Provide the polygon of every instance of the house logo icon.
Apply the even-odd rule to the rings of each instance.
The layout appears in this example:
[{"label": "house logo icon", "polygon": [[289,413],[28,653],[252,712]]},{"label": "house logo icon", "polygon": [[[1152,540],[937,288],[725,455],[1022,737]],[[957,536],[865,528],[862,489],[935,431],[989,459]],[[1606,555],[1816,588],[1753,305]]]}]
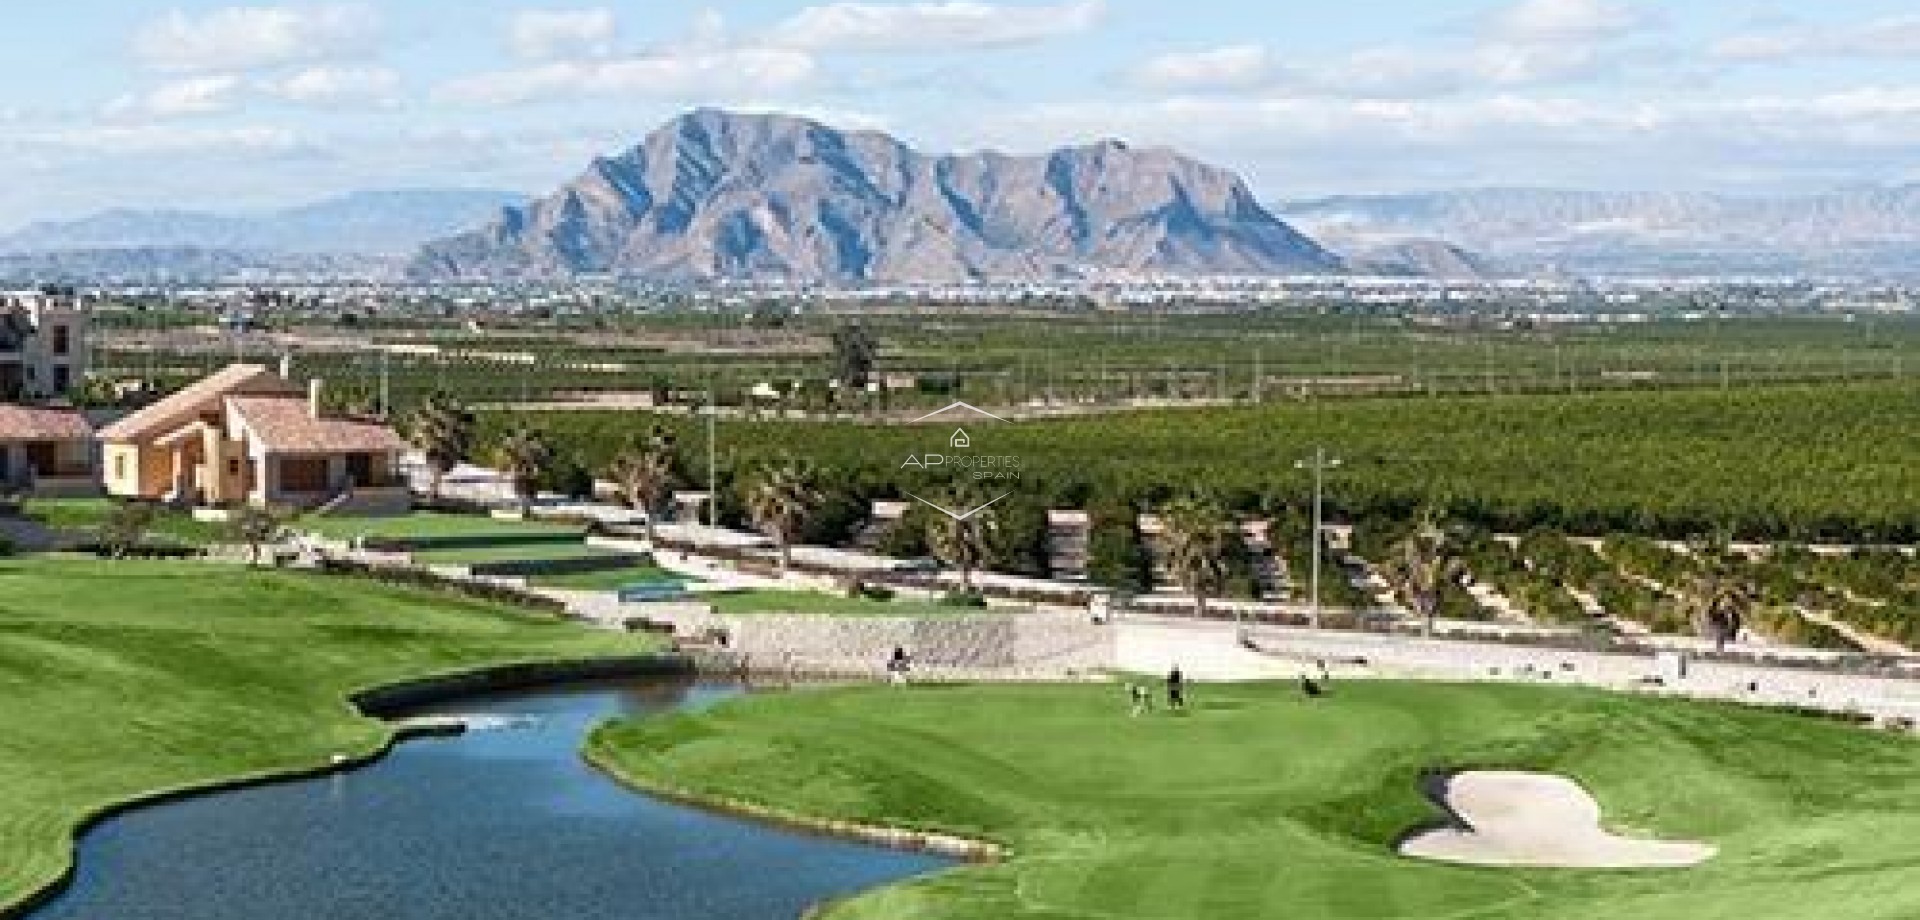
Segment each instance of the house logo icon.
[{"label": "house logo icon", "polygon": [[964,449],[970,447],[971,443],[970,436],[962,429],[956,430],[951,440],[951,446],[956,449]]}]

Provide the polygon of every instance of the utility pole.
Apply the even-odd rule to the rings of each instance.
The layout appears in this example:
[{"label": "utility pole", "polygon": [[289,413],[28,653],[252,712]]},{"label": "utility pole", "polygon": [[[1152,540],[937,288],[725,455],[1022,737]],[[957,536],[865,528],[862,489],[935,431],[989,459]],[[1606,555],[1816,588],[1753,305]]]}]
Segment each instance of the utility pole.
[{"label": "utility pole", "polygon": [[709,468],[708,522],[710,528],[718,529],[717,510],[718,497],[717,488],[717,407],[715,403],[715,392],[710,385],[709,398],[707,408],[708,424],[707,441]]},{"label": "utility pole", "polygon": [[1313,460],[1296,462],[1296,468],[1313,470],[1314,479],[1313,520],[1309,626],[1317,630],[1321,625],[1321,593],[1320,588],[1322,565],[1324,525],[1324,476],[1327,471],[1341,466],[1342,460],[1329,457],[1323,447],[1316,447]]},{"label": "utility pole", "polygon": [[383,348],[381,352],[380,379],[379,389],[380,415],[382,419],[390,419],[392,414],[390,363],[391,353]]}]

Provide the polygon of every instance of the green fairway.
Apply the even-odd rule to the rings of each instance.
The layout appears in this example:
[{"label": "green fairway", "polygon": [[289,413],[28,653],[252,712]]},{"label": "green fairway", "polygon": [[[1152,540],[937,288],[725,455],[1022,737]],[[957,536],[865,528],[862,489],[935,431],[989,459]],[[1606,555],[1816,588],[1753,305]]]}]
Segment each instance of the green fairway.
[{"label": "green fairway", "polygon": [[[594,760],[640,784],[765,805],[795,814],[952,832],[1008,845],[1011,859],[868,893],[828,912],[833,920],[1076,920],[1098,918],[1193,920],[1472,918],[1476,920],[1802,920],[1920,917],[1920,743],[1831,722],[1734,707],[1525,686],[1352,683],[1311,704],[1288,685],[1201,687],[1191,714],[1129,718],[1121,689],[1111,686],[840,689],[749,698],[707,711],[605,726],[589,743]],[[1439,816],[1417,789],[1423,770],[1450,767],[1529,769],[1572,775],[1596,794],[1616,831],[1713,842],[1721,854],[1696,869],[1625,872],[1478,869],[1402,860],[1392,850],[1398,835]]]},{"label": "green fairway", "polygon": [[335,752],[359,756],[377,750],[389,736],[383,723],[357,715],[344,701],[354,691],[411,678],[514,662],[584,658],[645,651],[644,640],[603,633],[500,605],[359,580],[184,563],[102,562],[29,558],[0,561],[0,838],[0,905],[15,903],[54,878],[67,863],[75,825],[107,806],[147,793],[323,766]]}]

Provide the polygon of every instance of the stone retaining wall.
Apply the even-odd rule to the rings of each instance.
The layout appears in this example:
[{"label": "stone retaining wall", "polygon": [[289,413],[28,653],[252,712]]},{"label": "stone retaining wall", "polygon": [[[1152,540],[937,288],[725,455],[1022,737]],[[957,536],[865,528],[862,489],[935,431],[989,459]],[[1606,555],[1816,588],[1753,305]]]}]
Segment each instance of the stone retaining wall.
[{"label": "stone retaining wall", "polygon": [[1261,650],[1302,662],[1364,660],[1370,667],[1390,675],[1403,674],[1453,680],[1508,680],[1576,684],[1849,713],[1863,713],[1887,719],[1920,719],[1920,681],[1720,661],[1690,660],[1682,677],[1654,655],[1594,652],[1350,633],[1264,628],[1253,634]]},{"label": "stone retaining wall", "polygon": [[927,617],[836,617],[796,615],[716,616],[682,608],[671,610],[634,606],[634,619],[672,626],[681,637],[724,634],[728,653],[754,671],[832,676],[882,675],[896,648],[905,650],[911,658],[915,675],[953,678],[989,676],[1066,678],[1114,666],[1116,640],[1111,628],[1094,624],[1079,614],[962,614]]}]

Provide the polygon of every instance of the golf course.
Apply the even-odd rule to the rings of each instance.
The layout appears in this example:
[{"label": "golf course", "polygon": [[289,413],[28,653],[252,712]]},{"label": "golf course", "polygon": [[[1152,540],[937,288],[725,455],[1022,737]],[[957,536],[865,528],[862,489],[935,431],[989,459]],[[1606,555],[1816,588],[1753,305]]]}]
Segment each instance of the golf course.
[{"label": "golf course", "polygon": [[[638,787],[805,820],[848,822],[956,835],[1001,844],[1007,857],[868,893],[826,910],[831,920],[1148,918],[1160,920],[1459,918],[1692,920],[1819,917],[1834,920],[1920,916],[1920,802],[1920,743],[1828,720],[1748,708],[1535,686],[1355,682],[1314,701],[1285,684],[1201,687],[1189,712],[1130,716],[1121,688],[1109,685],[833,689],[746,698],[705,711],[614,723],[589,740],[589,758]],[[1598,800],[1607,830],[1627,837],[1704,843],[1715,855],[1698,867],[1637,870],[1514,869],[1448,865],[1397,856],[1396,842],[1446,819],[1422,788],[1430,771],[1523,770],[1571,778]]]},{"label": "golf course", "polygon": [[0,561],[0,908],[18,903],[57,878],[69,864],[75,832],[90,817],[131,800],[218,783],[319,769],[341,754],[354,759],[378,752],[391,738],[391,728],[352,709],[347,699],[358,691],[414,679],[515,663],[596,658],[646,651],[643,640],[590,631],[552,617],[445,593],[389,586],[368,580],[180,563],[33,558]]}]

